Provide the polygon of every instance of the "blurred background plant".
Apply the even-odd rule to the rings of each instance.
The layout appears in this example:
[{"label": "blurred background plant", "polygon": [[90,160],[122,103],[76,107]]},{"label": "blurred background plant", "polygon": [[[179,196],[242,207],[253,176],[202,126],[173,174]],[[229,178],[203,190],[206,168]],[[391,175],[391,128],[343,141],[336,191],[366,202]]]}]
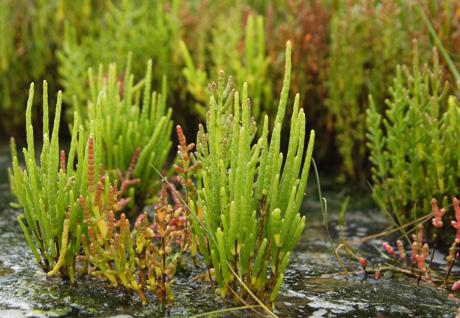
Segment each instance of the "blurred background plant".
[{"label": "blurred background plant", "polygon": [[377,109],[383,107],[377,105],[373,98],[370,99],[370,107],[367,112],[368,144],[372,166],[373,194],[381,209],[387,212],[400,225],[423,216],[424,211],[429,211],[432,197],[441,199],[446,195],[450,197],[458,193],[460,181],[459,171],[460,156],[456,150],[460,145],[460,133],[458,129],[460,114],[459,101],[455,96],[448,96],[447,83],[444,81],[436,49],[434,50],[432,64],[421,64],[417,48],[414,51],[412,67],[398,66],[390,91],[390,97],[386,103],[384,116]]},{"label": "blurred background plant", "polygon": [[[368,153],[365,146],[365,114],[368,107],[368,95],[372,94],[378,108],[388,96],[396,64],[409,64],[411,60],[411,51],[410,44],[412,39],[417,39],[419,44],[421,59],[425,61],[429,59],[430,48],[434,46],[434,42],[422,20],[420,9],[433,19],[434,29],[448,49],[454,53],[450,57],[458,64],[458,57],[459,21],[460,13],[457,2],[451,0],[419,2],[415,1],[361,1],[337,1],[333,3],[330,31],[330,54],[325,82],[327,89],[326,108],[333,118],[333,128],[336,134],[335,143],[341,158],[342,178],[361,180],[368,175]],[[447,79],[453,79],[448,74]]]},{"label": "blurred background plant", "polygon": [[[444,0],[442,1],[429,1],[424,11],[438,39],[455,66],[459,69],[460,57],[460,2],[453,0]],[[446,72],[446,77],[449,81],[454,83],[456,79],[452,77],[452,73]],[[445,59],[441,59],[441,63],[445,65],[448,63]],[[433,46],[435,46],[436,42],[433,38]]]},{"label": "blurred background plant", "polygon": [[[139,1],[121,0],[119,1],[104,1],[104,12],[100,15],[96,23],[89,24],[87,32],[82,32],[74,25],[70,23],[66,25],[62,43],[57,53],[59,64],[59,75],[66,98],[66,102],[70,104],[74,98],[80,103],[87,99],[88,82],[82,80],[87,69],[102,64],[116,63],[123,66],[129,52],[132,52],[134,61],[146,61],[151,59],[153,64],[152,81],[155,86],[160,86],[165,75],[170,83],[175,83],[180,72],[176,66],[179,53],[176,48],[178,44],[180,23],[177,16],[180,1]],[[144,71],[143,63],[134,63],[131,67],[131,71],[137,77],[141,76]],[[124,74],[119,74],[122,78]]]},{"label": "blurred background plant", "polygon": [[283,2],[284,6],[280,10],[280,5],[271,3],[267,7],[267,38],[274,39],[267,42],[270,58],[273,64],[270,71],[275,77],[277,90],[281,89],[283,76],[282,72],[284,60],[279,53],[283,51],[285,43],[289,40],[293,43],[292,52],[292,62],[294,66],[292,73],[290,90],[292,94],[300,93],[301,99],[301,107],[308,112],[308,116],[315,120],[309,120],[307,125],[321,134],[321,143],[316,146],[315,151],[317,159],[321,159],[321,163],[331,160],[330,154],[334,152],[331,148],[333,144],[334,130],[333,119],[330,112],[325,111],[324,102],[327,96],[326,78],[328,66],[330,22],[332,11],[331,1],[303,0],[289,0]]},{"label": "blurred background plant", "polygon": [[[216,20],[213,10],[204,11],[206,7],[202,5],[199,9],[204,16],[200,16],[196,23],[195,27],[201,34],[191,53],[183,40],[180,44],[183,59],[185,65],[183,71],[184,76],[187,81],[187,90],[196,102],[194,109],[201,117],[205,118],[208,93],[207,90],[209,79],[214,77],[223,69],[233,76],[236,88],[240,88],[245,80],[250,87],[251,105],[255,119],[262,122],[264,113],[274,114],[276,108],[273,100],[271,83],[269,75],[269,66],[270,62],[266,50],[266,42],[264,20],[262,16],[253,14],[247,7],[240,8],[235,7],[219,13]],[[211,18],[218,22],[211,27],[207,24]],[[227,23],[218,23],[224,19]],[[227,25],[232,25],[231,29]],[[200,44],[200,40],[205,42]]]},{"label": "blurred background plant", "polygon": [[[24,123],[24,107],[27,96],[27,87],[31,81],[43,80],[45,76],[56,76],[56,68],[55,51],[61,42],[65,23],[71,23],[79,33],[85,33],[90,22],[104,10],[103,1],[74,0],[6,0],[0,2],[0,30],[2,34],[0,42],[0,136],[14,135],[18,137],[23,137],[22,130]],[[55,92],[57,87],[51,82],[50,91]]]},{"label": "blurred background plant", "polygon": [[366,129],[365,114],[368,104],[368,95],[371,93],[378,107],[387,95],[387,88],[391,82],[396,64],[406,62],[410,56],[410,45],[412,36],[411,29],[414,25],[414,21],[407,21],[413,17],[410,13],[416,2],[380,1],[338,1],[331,19],[329,68],[326,77],[326,83],[328,90],[328,96],[325,105],[333,117],[333,124],[336,135],[336,145],[342,160],[341,167],[345,177],[356,179],[361,179],[367,175],[367,154],[365,144],[365,133]]}]

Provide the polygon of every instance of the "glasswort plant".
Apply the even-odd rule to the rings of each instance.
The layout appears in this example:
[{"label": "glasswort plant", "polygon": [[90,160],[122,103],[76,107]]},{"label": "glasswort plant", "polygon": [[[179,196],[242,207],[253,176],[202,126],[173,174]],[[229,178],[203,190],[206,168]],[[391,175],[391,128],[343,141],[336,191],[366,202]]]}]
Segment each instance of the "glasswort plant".
[{"label": "glasswort plant", "polygon": [[251,115],[247,84],[243,85],[242,96],[237,92],[224,87],[223,73],[221,74],[217,88],[213,86],[205,128],[201,126],[197,138],[197,157],[203,167],[198,174],[198,198],[191,202],[192,215],[191,222],[199,243],[199,248],[208,266],[213,268],[219,294],[223,297],[232,297],[236,301],[252,301],[250,297],[255,296],[266,304],[273,304],[282,285],[284,272],[289,262],[289,257],[305,226],[305,217],[301,217],[299,212],[304,196],[312,154],[315,134],[311,131],[306,152],[304,148],[305,142],[305,114],[299,106],[299,94],[295,98],[290,125],[289,145],[286,157],[280,150],[282,127],[287,104],[291,70],[291,45],[288,41],[286,51],[285,77],[273,130],[269,136],[268,119],[265,115],[261,136],[256,138],[256,125]]},{"label": "glasswort plant", "polygon": [[34,96],[34,83],[30,85],[29,98],[27,103],[26,120],[27,148],[23,149],[25,168],[20,166],[15,143],[13,138],[11,144],[11,150],[13,165],[9,170],[9,176],[11,188],[24,212],[18,217],[18,221],[23,231],[28,244],[39,266],[50,275],[59,273],[75,282],[75,257],[80,254],[80,238],[84,228],[82,221],[82,214],[78,204],[78,196],[88,196],[88,186],[93,178],[97,178],[99,173],[94,167],[99,166],[100,158],[98,154],[94,152],[92,143],[87,143],[84,130],[79,123],[79,117],[75,116],[67,163],[65,152],[59,149],[59,131],[62,100],[62,94],[58,92],[55,117],[52,130],[50,136],[49,125],[47,82],[43,83],[43,144],[38,164],[36,160],[34,133],[31,116]]}]

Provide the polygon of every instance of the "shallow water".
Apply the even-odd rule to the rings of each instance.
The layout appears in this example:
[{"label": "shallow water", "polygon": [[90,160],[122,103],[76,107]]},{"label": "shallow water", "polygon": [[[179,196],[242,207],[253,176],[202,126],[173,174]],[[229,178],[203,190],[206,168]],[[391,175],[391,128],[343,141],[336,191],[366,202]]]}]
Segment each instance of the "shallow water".
[{"label": "shallow water", "polygon": [[[152,303],[142,307],[135,296],[131,297],[117,290],[105,288],[103,283],[89,279],[79,282],[77,287],[72,287],[56,278],[49,278],[37,268],[24,240],[16,219],[19,211],[10,208],[9,203],[12,199],[7,182],[6,168],[9,164],[7,148],[0,148],[0,317],[165,317],[186,317],[223,308],[221,301],[214,296],[212,290],[205,284],[195,282],[190,279],[200,271],[179,273],[174,288],[176,299],[174,307],[168,312]],[[345,276],[337,274],[339,267],[331,248],[327,233],[321,222],[320,208],[315,190],[312,185],[303,211],[308,217],[308,225],[291,260],[286,276],[284,287],[277,303],[276,314],[282,317],[454,317],[458,303],[447,298],[447,293],[428,286],[417,287],[415,281],[400,277],[384,278],[377,281],[360,275]],[[342,233],[350,240],[377,232],[385,227],[385,221],[369,204],[369,199],[365,195],[363,200],[351,200],[347,216],[347,225]],[[343,195],[338,191],[325,187],[324,195],[328,198],[330,215],[329,229],[333,237],[337,235],[336,217]],[[375,246],[381,246],[379,241],[363,246],[362,250],[371,262],[378,262],[382,258]],[[227,317],[253,317],[253,313],[237,312]],[[364,196],[354,194],[356,198]]]}]

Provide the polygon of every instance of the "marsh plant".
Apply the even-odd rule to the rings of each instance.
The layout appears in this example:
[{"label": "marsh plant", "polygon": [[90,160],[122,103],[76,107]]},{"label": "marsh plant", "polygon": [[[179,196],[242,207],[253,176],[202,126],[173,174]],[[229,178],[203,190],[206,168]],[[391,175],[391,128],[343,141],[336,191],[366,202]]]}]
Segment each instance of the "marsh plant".
[{"label": "marsh plant", "polygon": [[79,117],[75,116],[73,124],[72,137],[67,155],[60,149],[59,140],[59,130],[62,105],[62,94],[58,92],[53,128],[49,131],[49,113],[47,87],[47,82],[43,83],[43,132],[42,149],[39,156],[36,152],[33,127],[31,118],[34,95],[34,84],[31,83],[26,113],[26,123],[27,147],[22,150],[25,167],[21,166],[14,141],[11,142],[12,166],[9,170],[9,176],[11,188],[24,212],[18,217],[18,221],[23,231],[28,244],[39,266],[50,275],[59,273],[75,282],[75,261],[80,252],[80,238],[85,229],[82,219],[82,212],[78,203],[79,196],[85,197],[89,195],[88,186],[92,178],[98,178],[99,171],[93,167],[98,167],[101,161],[99,155],[93,152],[92,145],[87,143],[86,133],[80,124]]},{"label": "marsh plant", "polygon": [[295,96],[290,124],[287,156],[281,152],[281,133],[287,105],[291,71],[291,45],[288,41],[286,51],[285,76],[273,129],[269,135],[268,123],[269,119],[265,116],[262,130],[256,138],[257,126],[251,113],[247,84],[243,84],[242,94],[225,86],[222,72],[217,85],[211,85],[211,95],[205,128],[201,126],[197,137],[197,157],[202,166],[198,176],[198,198],[191,201],[192,209],[191,221],[193,230],[198,240],[199,249],[207,265],[212,269],[219,294],[237,302],[244,301],[254,302],[253,295],[266,304],[273,304],[280,290],[291,253],[304,229],[305,218],[298,214],[304,197],[314,142],[314,130],[310,134],[306,151],[305,147],[305,114],[299,106],[299,95]]},{"label": "marsh plant", "polygon": [[460,133],[457,126],[460,119],[459,100],[453,96],[448,96],[447,85],[443,78],[436,51],[433,51],[433,63],[421,65],[417,49],[415,50],[412,67],[398,66],[386,105],[384,115],[379,114],[378,107],[371,97],[370,107],[367,112],[368,144],[372,165],[373,195],[382,209],[390,214],[400,224],[420,217],[422,212],[430,209],[430,198],[435,197],[440,199],[445,195],[451,196],[458,192],[460,156],[456,150],[460,145]]},{"label": "marsh plant", "polygon": [[101,65],[96,73],[90,68],[88,72],[89,91],[86,104],[82,105],[75,104],[75,110],[79,113],[85,128],[94,134],[97,145],[96,149],[99,153],[105,169],[113,176],[118,177],[120,183],[130,179],[140,179],[138,183],[134,185],[125,184],[130,186],[131,190],[130,197],[135,198],[135,204],[142,208],[144,203],[159,190],[158,174],[163,168],[168,157],[172,144],[170,139],[172,130],[172,109],[167,106],[167,93],[166,82],[164,78],[160,93],[152,90],[152,61],[149,60],[146,67],[145,76],[140,82],[134,84],[134,77],[131,73],[131,55],[129,55],[126,67],[121,74],[116,64],[112,64],[106,69]]}]

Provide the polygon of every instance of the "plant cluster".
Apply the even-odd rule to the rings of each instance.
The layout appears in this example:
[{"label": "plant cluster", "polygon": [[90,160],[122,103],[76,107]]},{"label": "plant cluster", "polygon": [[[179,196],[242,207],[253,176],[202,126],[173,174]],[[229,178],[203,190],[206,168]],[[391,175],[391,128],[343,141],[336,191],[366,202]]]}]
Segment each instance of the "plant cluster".
[{"label": "plant cluster", "polygon": [[[369,240],[391,236],[396,241],[393,245],[384,240],[382,244],[381,256],[376,260],[358,256],[346,239],[342,238],[335,251],[337,259],[345,274],[363,274],[366,281],[372,275],[374,280],[379,280],[383,277],[402,276],[414,278],[419,286],[421,282],[425,284],[436,288],[450,291],[447,297],[458,300],[458,292],[460,288],[460,278],[456,269],[460,255],[460,201],[454,196],[451,205],[447,205],[447,198],[445,208],[440,208],[436,199],[432,197],[431,204],[431,212],[415,220],[395,229],[391,229],[362,238],[358,242],[363,243]],[[341,249],[347,255],[350,261],[347,267],[340,256]],[[352,261],[357,261],[362,269],[356,270]],[[454,213],[451,213],[451,206]]]},{"label": "plant cluster", "polygon": [[430,205],[429,198],[455,194],[458,190],[459,180],[458,173],[460,158],[456,150],[459,146],[460,135],[457,126],[460,114],[458,100],[453,96],[447,96],[447,85],[442,78],[442,74],[436,52],[434,51],[432,65],[420,65],[418,53],[415,49],[412,67],[398,66],[389,98],[386,103],[384,115],[380,113],[374,100],[370,98],[370,107],[367,112],[368,144],[372,166],[373,194],[380,207],[400,224],[417,219],[422,211],[426,211]]},{"label": "plant cluster", "polygon": [[[31,117],[35,86],[31,85],[26,113],[27,133],[27,148],[23,149],[25,168],[21,168],[13,138],[11,145],[13,167],[9,171],[11,187],[25,213],[17,217],[27,242],[39,266],[50,275],[59,274],[75,282],[78,273],[77,269],[91,264],[89,271],[95,276],[102,277],[115,286],[120,285],[127,289],[135,291],[145,304],[145,290],[151,290],[161,302],[171,302],[173,298],[170,287],[177,263],[177,253],[172,251],[172,246],[177,246],[176,250],[180,253],[186,250],[189,240],[185,209],[177,203],[174,208],[169,205],[167,192],[165,187],[160,196],[160,202],[155,210],[154,222],[150,223],[146,214],[140,215],[133,229],[122,210],[130,202],[124,195],[129,186],[140,183],[140,179],[123,179],[120,188],[110,183],[109,175],[104,175],[100,136],[91,134],[80,124],[79,115],[75,113],[70,148],[67,161],[65,152],[59,149],[59,132],[62,98],[61,92],[58,94],[55,117],[50,137],[47,85],[44,81],[43,88],[43,145],[38,164],[36,160],[34,133]],[[137,160],[132,160],[127,176],[134,170]],[[84,251],[85,259],[79,257]]]},{"label": "plant cluster", "polygon": [[305,114],[299,106],[299,94],[295,98],[290,125],[289,145],[286,157],[280,150],[282,126],[286,110],[291,72],[291,46],[288,41],[286,52],[285,77],[273,130],[269,136],[268,117],[265,115],[263,127],[260,137],[255,137],[257,128],[250,110],[247,85],[244,85],[240,101],[240,94],[228,85],[224,87],[224,76],[221,72],[218,84],[211,87],[210,107],[206,122],[206,128],[200,127],[197,139],[197,157],[201,163],[202,167],[198,176],[198,198],[191,201],[193,217],[191,219],[193,230],[198,239],[198,245],[207,265],[213,268],[219,294],[237,301],[250,301],[253,294],[264,303],[272,304],[279,292],[290,255],[305,226],[305,217],[301,217],[299,212],[304,196],[314,142],[314,131],[310,133],[308,148],[304,150],[305,138]]},{"label": "plant cluster", "polygon": [[[170,111],[166,114],[165,87],[162,95],[151,91],[151,61],[145,79],[134,86],[129,65],[123,82],[119,81],[115,65],[110,65],[107,76],[102,66],[96,78],[89,72],[90,99],[85,110],[75,111],[68,161],[64,151],[59,151],[59,131],[63,94],[58,94],[55,118],[50,138],[47,86],[45,81],[43,97],[43,146],[39,162],[35,158],[34,134],[31,116],[34,90],[32,83],[26,112],[27,146],[23,151],[26,168],[21,168],[13,139],[12,145],[13,167],[10,171],[11,188],[25,212],[18,219],[27,241],[39,265],[50,275],[60,274],[73,282],[81,275],[88,274],[138,295],[143,304],[147,303],[149,291],[162,303],[170,303],[174,300],[171,288],[181,255],[190,251],[195,260],[198,252],[203,256],[212,282],[216,280],[218,293],[237,302],[255,301],[272,306],[280,290],[291,253],[304,229],[306,219],[299,214],[305,191],[314,143],[313,130],[305,147],[306,122],[299,95],[294,97],[287,154],[282,153],[282,129],[288,101],[291,70],[291,44],[287,43],[285,77],[273,130],[269,133],[269,117],[265,115],[261,137],[256,137],[257,126],[251,112],[247,84],[243,85],[241,101],[238,92],[231,87],[231,79],[224,90],[224,72],[219,75],[218,85],[212,83],[210,104],[205,128],[200,125],[196,152],[194,143],[188,144],[181,127],[177,126],[178,141],[178,159],[174,168],[177,175],[170,183],[165,177],[152,217],[147,211],[130,220],[124,211],[133,199],[132,189],[159,181],[155,174],[136,170],[151,165],[157,153],[168,155],[170,141],[164,134],[171,126]],[[144,145],[136,146],[142,132]],[[160,133],[164,139],[158,144]]]}]

